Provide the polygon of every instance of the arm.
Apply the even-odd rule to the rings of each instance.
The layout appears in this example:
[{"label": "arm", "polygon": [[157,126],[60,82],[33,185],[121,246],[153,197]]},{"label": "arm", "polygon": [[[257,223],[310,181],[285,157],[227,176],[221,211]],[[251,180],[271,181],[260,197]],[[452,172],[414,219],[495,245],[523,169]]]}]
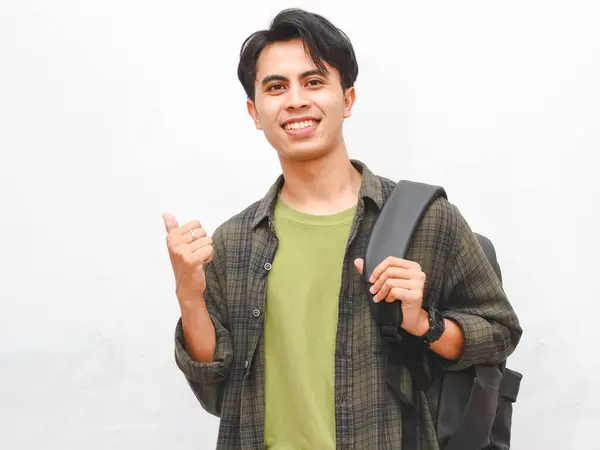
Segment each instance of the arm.
[{"label": "arm", "polygon": [[182,332],[186,348],[191,359],[203,363],[209,363],[213,362],[216,345],[216,335],[215,328],[208,312],[205,301],[202,303],[187,301],[184,295],[179,301],[180,305]]},{"label": "arm", "polygon": [[175,339],[175,360],[195,395],[206,411],[216,416],[220,416],[223,393],[231,368],[233,356],[233,342],[228,323],[229,319],[225,295],[224,248],[221,232],[218,228],[213,237],[215,253],[212,261],[204,266],[206,281],[206,289],[204,293],[204,302],[189,301],[185,293],[177,293],[180,302],[181,316],[176,326]]},{"label": "arm", "polygon": [[[454,357],[448,368],[452,370],[460,370],[476,364],[487,363],[499,363],[508,357],[515,349],[522,335],[522,330],[517,317],[502,287],[501,283],[468,224],[454,206],[460,229],[457,244],[446,268],[446,277],[443,296],[446,301],[440,308],[443,315],[446,319],[446,325],[450,324],[449,333],[445,332],[438,344],[436,353],[442,356],[449,355]],[[453,337],[458,326],[465,342],[459,347],[460,337]],[[450,348],[454,348],[455,352],[445,351]],[[460,347],[460,352],[455,351]]]}]

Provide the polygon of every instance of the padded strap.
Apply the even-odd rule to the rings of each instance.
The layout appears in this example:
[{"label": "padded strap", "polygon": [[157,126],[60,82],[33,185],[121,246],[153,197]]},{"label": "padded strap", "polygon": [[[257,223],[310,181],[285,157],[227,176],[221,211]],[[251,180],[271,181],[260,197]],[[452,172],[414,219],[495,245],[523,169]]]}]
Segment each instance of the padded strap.
[{"label": "padded strap", "polygon": [[[367,290],[373,285],[368,280],[374,269],[389,256],[404,258],[410,245],[413,233],[431,204],[440,196],[447,197],[443,187],[403,180],[396,185],[383,207],[373,227],[366,250],[364,271],[362,278]],[[377,324],[388,354],[387,371],[387,382],[402,401],[407,404],[410,393],[403,392],[399,376],[402,366],[406,367],[411,375],[414,387],[420,390],[426,390],[431,381],[423,369],[422,356],[423,349],[415,346],[416,340],[401,328],[403,319],[400,302],[370,302],[371,311]]]},{"label": "padded strap", "polygon": [[447,197],[443,187],[402,180],[396,186],[388,198],[373,227],[367,247],[363,275],[363,279],[366,284],[371,273],[381,262],[389,256],[393,256],[401,258],[405,258],[413,234],[424,214],[435,199],[440,196]]},{"label": "padded strap", "polygon": [[[375,268],[389,256],[401,258],[405,257],[411,241],[412,235],[430,205],[437,197],[447,195],[442,187],[415,182],[402,180],[396,186],[390,195],[380,213],[373,227],[366,250],[363,280],[369,289],[372,285],[368,279]],[[393,330],[400,328],[403,319],[400,304],[383,302],[375,303],[370,301],[375,321],[382,327],[389,327]]]}]

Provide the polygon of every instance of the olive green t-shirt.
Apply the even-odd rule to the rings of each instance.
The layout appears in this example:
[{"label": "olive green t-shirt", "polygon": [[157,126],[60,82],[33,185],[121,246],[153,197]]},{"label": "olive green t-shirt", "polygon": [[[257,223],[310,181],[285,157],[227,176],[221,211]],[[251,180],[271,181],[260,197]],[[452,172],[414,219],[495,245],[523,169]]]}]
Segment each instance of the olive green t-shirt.
[{"label": "olive green t-shirt", "polygon": [[266,449],[287,450],[320,450],[335,449],[334,378],[335,370],[335,351],[340,287],[345,251],[356,207],[332,215],[322,216],[309,215],[290,208],[279,198],[275,207],[274,224],[279,243],[268,278],[265,329],[265,443]]}]

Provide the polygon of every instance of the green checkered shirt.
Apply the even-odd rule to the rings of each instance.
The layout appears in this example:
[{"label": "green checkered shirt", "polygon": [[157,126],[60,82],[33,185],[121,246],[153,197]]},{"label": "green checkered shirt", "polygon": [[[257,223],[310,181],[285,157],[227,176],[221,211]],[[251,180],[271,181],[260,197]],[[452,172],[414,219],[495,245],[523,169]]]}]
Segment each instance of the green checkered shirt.
[{"label": "green checkered shirt", "polygon": [[[213,234],[215,253],[212,262],[205,266],[207,285],[205,300],[216,331],[216,349],[213,363],[199,363],[191,359],[186,350],[180,319],[175,330],[175,360],[205,411],[220,417],[217,450],[264,449],[264,357],[263,334],[267,280],[278,242],[273,226],[274,205],[284,178],[280,176],[263,199],[253,204],[221,225]],[[353,263],[355,258],[364,256],[371,229],[380,211],[396,184],[391,180],[375,175],[361,161],[351,161],[363,175],[356,215],[352,225],[345,256],[339,296],[339,315],[335,356],[335,404],[337,449],[400,449],[402,440],[402,404],[392,392],[385,379],[385,358],[380,335],[371,314],[367,291]],[[424,304],[435,304],[446,317],[458,323],[464,332],[465,342],[463,353],[451,370],[459,370],[474,364],[501,361],[514,351],[522,332],[517,316],[507,299],[499,280],[469,226],[456,207],[443,198],[432,204],[415,233],[407,258],[420,264],[428,279],[424,295]],[[420,448],[438,450],[433,423],[425,404]],[[404,370],[401,381],[404,393],[411,398],[411,377]]]}]

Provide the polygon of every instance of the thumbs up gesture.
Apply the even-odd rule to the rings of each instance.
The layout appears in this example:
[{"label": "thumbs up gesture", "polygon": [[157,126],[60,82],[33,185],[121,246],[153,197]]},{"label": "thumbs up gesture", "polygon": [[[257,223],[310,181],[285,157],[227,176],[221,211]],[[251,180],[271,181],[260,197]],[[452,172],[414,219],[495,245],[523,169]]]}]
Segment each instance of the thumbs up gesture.
[{"label": "thumbs up gesture", "polygon": [[206,280],[203,266],[211,261],[214,253],[213,242],[199,221],[195,220],[180,226],[174,216],[170,214],[162,214],[167,233],[166,242],[176,282],[176,294],[179,302],[191,307],[197,306],[204,301],[203,295],[206,288]]}]

